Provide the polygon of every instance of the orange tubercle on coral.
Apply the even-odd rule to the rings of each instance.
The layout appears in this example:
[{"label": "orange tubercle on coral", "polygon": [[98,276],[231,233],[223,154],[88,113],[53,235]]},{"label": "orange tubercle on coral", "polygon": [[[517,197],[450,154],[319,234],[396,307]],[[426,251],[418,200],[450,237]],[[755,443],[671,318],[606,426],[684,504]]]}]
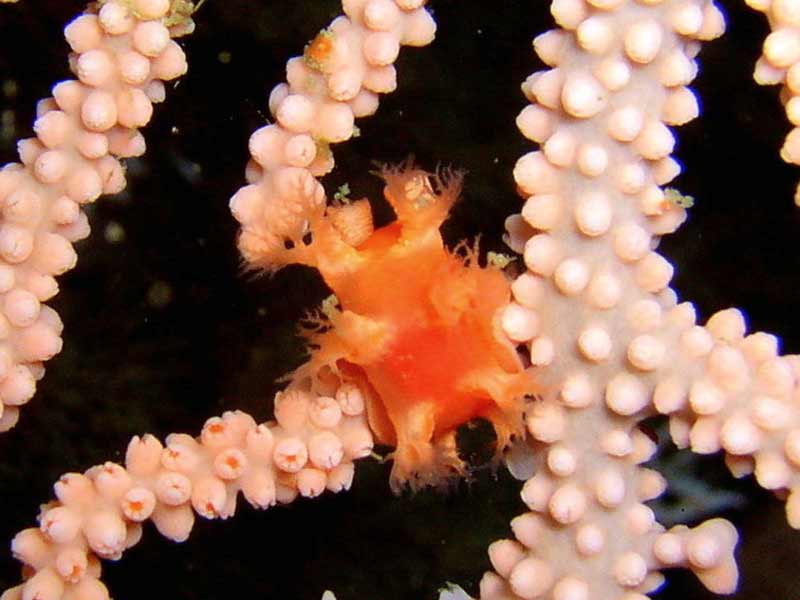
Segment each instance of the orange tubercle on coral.
[{"label": "orange tubercle on coral", "polygon": [[498,311],[509,302],[510,284],[498,268],[478,266],[476,251],[462,244],[463,256],[446,250],[439,230],[460,190],[461,176],[449,173],[437,177],[411,167],[384,168],[385,194],[398,216],[395,222],[373,231],[367,203],[328,207],[326,215],[310,220],[311,241],[301,256],[314,259],[299,261],[316,266],[338,299],[339,308],[326,310],[330,326],[309,334],[313,350],[310,361],[293,375],[294,385],[309,385],[324,394],[328,377],[358,385],[367,400],[369,421],[378,442],[395,446],[392,485],[398,491],[406,482],[413,488],[437,483],[464,470],[456,451],[455,434],[458,427],[477,417],[493,422],[501,450],[521,427],[523,397],[536,389],[511,343],[499,332]]}]

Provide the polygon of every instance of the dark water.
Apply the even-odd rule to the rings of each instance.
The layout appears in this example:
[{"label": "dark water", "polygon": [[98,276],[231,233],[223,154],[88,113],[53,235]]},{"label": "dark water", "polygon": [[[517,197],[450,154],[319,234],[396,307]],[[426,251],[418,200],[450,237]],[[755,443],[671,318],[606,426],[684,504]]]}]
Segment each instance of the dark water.
[{"label": "dark water", "polygon": [[[19,425],[0,439],[0,541],[32,523],[39,503],[50,497],[50,485],[62,472],[120,458],[130,436],[147,430],[162,437],[172,431],[197,432],[206,418],[237,407],[268,419],[275,380],[303,360],[293,323],[328,294],[315,273],[292,267],[269,279],[242,275],[234,244],[236,230],[226,200],[242,182],[249,133],[265,123],[267,91],[282,78],[284,62],[339,11],[335,0],[209,0],[197,17],[198,31],[184,42],[191,70],[170,93],[147,132],[148,154],[128,164],[128,190],[91,208],[92,237],[80,244],[78,268],[60,280],[61,292],[53,303],[66,323],[64,351],[51,363],[36,398],[25,408]],[[475,482],[448,495],[429,493],[395,499],[387,489],[388,466],[369,461],[360,466],[353,491],[258,513],[242,504],[236,518],[226,523],[199,522],[189,542],[178,547],[151,532],[122,562],[106,567],[106,578],[116,598],[233,598],[318,600],[327,587],[341,600],[433,599],[446,579],[472,589],[487,566],[485,544],[508,533],[508,520],[522,510],[517,485],[506,475],[480,471]],[[688,223],[660,246],[677,264],[676,286],[682,297],[694,300],[703,320],[720,307],[745,306],[753,328],[784,334],[784,351],[800,351],[800,321],[797,317],[800,213],[790,202],[797,173],[776,158],[786,126],[774,90],[757,89],[749,74],[765,30],[762,20],[733,4],[729,36],[704,49],[699,83],[705,118],[682,129],[678,157],[689,167],[676,186],[697,199]],[[487,250],[500,250],[503,218],[520,207],[510,176],[511,166],[528,147],[514,128],[514,116],[524,106],[518,84],[536,67],[529,40],[551,24],[545,2],[441,0],[432,3],[441,27],[433,48],[405,51],[400,62],[400,91],[386,100],[378,116],[359,123],[362,135],[336,152],[340,168],[327,179],[332,189],[347,181],[355,196],[379,197],[379,184],[369,173],[373,161],[398,161],[413,153],[422,165],[451,164],[469,171],[465,194],[444,234],[450,243],[481,233]],[[80,9],[81,2],[24,0],[0,9],[0,163],[13,159],[14,137],[28,136],[35,100],[47,94],[50,84],[68,75],[61,26]],[[717,489],[734,490],[745,504],[725,514],[743,529],[743,586],[736,600],[800,597],[796,565],[800,540],[782,523],[781,506],[747,482],[735,485],[714,460],[673,464],[671,472],[697,491],[690,471],[709,473],[713,485],[696,497],[676,497],[671,508],[696,519]],[[678,575],[661,597],[694,600],[711,597],[689,576]],[[17,581],[18,566],[0,549],[0,589]],[[121,229],[123,241],[109,241]]]}]

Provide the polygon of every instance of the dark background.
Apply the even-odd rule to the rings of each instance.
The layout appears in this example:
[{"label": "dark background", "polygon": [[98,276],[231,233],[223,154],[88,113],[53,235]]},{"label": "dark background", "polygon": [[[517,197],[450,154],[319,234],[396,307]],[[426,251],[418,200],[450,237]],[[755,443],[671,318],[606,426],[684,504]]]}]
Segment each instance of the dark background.
[{"label": "dark background", "polygon": [[[197,16],[198,30],[183,42],[191,70],[169,94],[146,133],[148,154],[128,163],[129,187],[118,197],[104,199],[90,209],[94,235],[79,245],[79,266],[60,280],[61,292],[53,302],[66,324],[64,351],[50,362],[36,398],[24,409],[19,426],[0,437],[0,540],[9,540],[18,529],[32,525],[38,504],[51,497],[51,484],[62,472],[120,459],[130,435],[150,431],[161,437],[172,431],[197,432],[206,418],[237,407],[269,419],[275,379],[303,360],[293,323],[328,294],[314,272],[290,267],[271,279],[243,275],[234,245],[236,228],[227,208],[228,197],[242,182],[249,133],[265,123],[267,92],[283,78],[284,63],[339,12],[336,0],[209,0]],[[235,519],[226,523],[200,521],[187,544],[174,545],[152,532],[119,563],[105,566],[106,580],[116,598],[230,598],[318,600],[327,587],[341,600],[435,599],[437,587],[450,579],[473,591],[487,565],[486,543],[508,534],[508,520],[522,510],[517,484],[503,472],[496,478],[486,469],[448,495],[429,492],[395,499],[387,489],[388,466],[362,460],[353,491],[257,513],[242,503]],[[683,128],[677,155],[688,168],[675,185],[696,199],[687,224],[660,247],[677,265],[675,284],[681,296],[696,301],[701,319],[732,304],[746,307],[753,328],[783,334],[785,352],[800,351],[797,235],[800,231],[800,212],[791,201],[798,172],[776,158],[787,126],[774,89],[757,88],[750,74],[766,29],[762,17],[728,1],[729,35],[705,47],[698,83],[705,117]],[[326,179],[329,191],[348,181],[354,196],[379,197],[379,184],[369,173],[372,160],[398,161],[413,153],[428,169],[440,162],[469,170],[465,194],[444,231],[449,244],[482,232],[486,249],[500,250],[503,218],[521,207],[509,175],[514,161],[529,148],[514,127],[514,116],[525,105],[518,84],[539,65],[530,49],[530,39],[551,25],[545,2],[438,0],[431,3],[439,21],[438,39],[431,48],[404,50],[399,64],[400,90],[386,99],[378,116],[360,122],[361,138],[335,149],[340,169]],[[693,460],[673,455],[662,463],[679,491],[660,505],[665,519],[696,520],[719,508],[740,527],[745,539],[738,554],[744,575],[737,600],[800,598],[800,536],[783,523],[782,506],[749,482],[733,482],[714,459]],[[78,0],[21,0],[18,5],[0,5],[0,164],[14,159],[15,138],[29,136],[35,100],[48,94],[51,84],[68,76],[61,27],[82,8]],[[661,598],[711,599],[691,576],[675,573]],[[0,549],[0,590],[18,581],[18,565]],[[113,244],[105,233],[122,228],[124,239]]]}]

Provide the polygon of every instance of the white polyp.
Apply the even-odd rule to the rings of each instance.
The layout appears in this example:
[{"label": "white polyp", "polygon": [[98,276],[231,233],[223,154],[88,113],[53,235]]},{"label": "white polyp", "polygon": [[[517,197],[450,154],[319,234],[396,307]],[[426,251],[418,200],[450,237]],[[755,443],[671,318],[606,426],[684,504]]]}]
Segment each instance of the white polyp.
[{"label": "white polyp", "polygon": [[525,245],[523,255],[524,261],[527,267],[535,273],[545,276],[550,276],[560,261],[561,257],[561,251],[559,243],[552,237],[546,234],[539,234],[530,238]]},{"label": "white polyp", "polygon": [[688,88],[682,87],[671,91],[668,95],[665,102],[661,116],[666,123],[670,125],[677,126],[683,125],[696,118],[699,114],[699,106],[698,101],[694,93]]},{"label": "white polyp", "polygon": [[542,152],[534,151],[522,156],[515,165],[513,173],[514,180],[522,191],[528,196],[537,194],[557,192],[558,184],[557,170],[546,160]]},{"label": "white polyp", "polygon": [[103,32],[99,25],[96,15],[84,14],[75,19],[65,27],[64,34],[66,40],[74,52],[78,53],[82,53],[97,47],[103,41]]},{"label": "white polyp", "polygon": [[69,163],[66,154],[58,150],[49,150],[39,154],[34,163],[33,170],[34,174],[39,181],[45,184],[52,184],[62,179],[66,173],[69,167]]},{"label": "white polyp", "polygon": [[596,115],[605,107],[607,100],[606,90],[591,76],[583,74],[571,75],[565,82],[561,94],[561,102],[565,111],[573,117],[585,119]]},{"label": "white polyp", "polygon": [[720,345],[715,347],[709,355],[707,365],[707,371],[717,383],[726,389],[731,391],[740,390],[750,382],[750,378],[748,374],[749,367],[743,353],[737,349],[729,346]]},{"label": "white polyp", "polygon": [[[91,202],[98,198],[102,193],[112,193],[111,188],[112,186],[115,190],[118,186],[115,180],[117,175],[115,171],[102,173],[102,178],[100,173],[90,166],[77,169],[68,179],[66,189],[67,194],[79,204],[83,204]],[[124,175],[120,173],[121,182],[119,185],[124,186]],[[102,187],[105,183],[106,188]]]},{"label": "white polyp", "polygon": [[542,143],[552,135],[553,124],[549,111],[537,104],[530,104],[523,109],[517,117],[516,124],[523,136],[530,140],[538,143]]},{"label": "white polyp", "polygon": [[365,405],[363,395],[358,387],[350,383],[345,383],[339,387],[335,396],[343,413],[349,416],[356,416],[363,413]]},{"label": "white polyp", "polygon": [[737,341],[743,337],[746,331],[746,324],[741,311],[734,309],[726,309],[715,313],[706,324],[706,328],[716,340],[731,342]]},{"label": "white polyp", "polygon": [[102,557],[113,557],[124,549],[126,530],[124,522],[113,512],[99,512],[92,515],[84,525],[83,531],[89,545],[94,552]]},{"label": "white polyp", "polygon": [[365,57],[370,64],[376,66],[386,66],[392,64],[396,59],[399,53],[400,46],[398,40],[392,33],[386,32],[374,32],[369,34],[365,37],[363,48]]},{"label": "white polyp", "polygon": [[29,257],[33,249],[33,237],[27,229],[8,224],[0,226],[0,255],[7,261],[13,264],[21,262]]},{"label": "white polyp", "polygon": [[[642,504],[636,504],[628,510],[625,516],[627,526],[631,533],[636,536],[643,535],[652,530],[655,523],[655,514],[650,508]],[[635,490],[639,492],[641,496],[641,490]],[[648,497],[656,497],[654,495]]]},{"label": "white polyp", "polygon": [[627,358],[632,365],[640,370],[649,371],[656,369],[661,366],[666,353],[666,349],[663,343],[654,336],[645,334],[635,337],[628,346],[627,351]]},{"label": "white polyp", "polygon": [[337,400],[334,398],[326,396],[317,396],[312,401],[308,411],[309,417],[312,423],[319,428],[329,429],[337,426],[341,420],[342,416],[342,410]]},{"label": "white polyp", "polygon": [[2,206],[2,215],[7,221],[21,224],[30,223],[39,217],[39,213],[41,206],[41,200],[38,195],[30,190],[26,187],[21,187],[8,195]]},{"label": "white polyp", "polygon": [[674,267],[664,258],[656,252],[650,252],[636,265],[635,278],[636,282],[644,291],[655,294],[662,291],[668,286],[674,272]]},{"label": "white polyp", "polygon": [[78,133],[76,140],[76,147],[83,156],[88,159],[98,159],[109,153],[109,140],[105,134],[83,131]]},{"label": "white polyp", "polygon": [[563,60],[564,53],[568,46],[570,36],[568,32],[556,28],[544,32],[534,37],[533,44],[534,50],[544,64],[550,66],[555,66]]},{"label": "white polyp", "polygon": [[153,58],[162,53],[166,48],[170,41],[170,35],[168,29],[161,22],[151,21],[147,22],[140,22],[136,27],[133,33],[133,47],[143,55]]},{"label": "white polyp", "polygon": [[512,540],[506,539],[494,541],[488,548],[488,555],[493,568],[501,577],[508,578],[514,566],[526,556],[525,549],[518,543]]},{"label": "white polyp", "polygon": [[777,67],[773,65],[762,55],[757,61],[754,69],[753,76],[754,80],[760,85],[775,85],[780,84],[783,80],[786,70]]},{"label": "white polyp", "polygon": [[778,340],[776,336],[762,332],[757,332],[747,336],[739,347],[748,359],[748,361],[757,365],[769,359],[774,358],[778,355]]},{"label": "white polyp", "polygon": [[365,24],[371,29],[383,31],[387,31],[391,29],[398,23],[401,14],[396,4],[391,0],[371,0],[365,5],[363,16]]},{"label": "white polyp", "polygon": [[650,234],[635,222],[629,222],[618,225],[613,232],[614,237],[613,241],[614,251],[621,260],[628,262],[636,261],[641,259],[649,252],[651,239]]},{"label": "white polyp", "polygon": [[560,392],[560,398],[563,404],[568,407],[577,409],[586,407],[590,405],[594,399],[594,390],[591,382],[585,373],[577,373],[567,376],[564,380]]},{"label": "white polyp", "polygon": [[517,304],[511,303],[503,309],[501,320],[502,327],[504,332],[512,341],[519,342],[524,342],[529,341],[535,337],[539,331],[540,327],[540,320],[538,314],[533,310]]},{"label": "white polyp", "polygon": [[656,185],[649,185],[642,190],[640,197],[640,206],[643,213],[649,216],[656,216],[664,214],[665,209],[668,205],[665,201],[665,194],[663,190]]},{"label": "white polyp", "polygon": [[680,565],[684,563],[686,559],[684,551],[684,545],[680,536],[673,533],[665,533],[657,537],[653,545],[653,551],[657,559],[667,566]]},{"label": "white polyp", "polygon": [[529,79],[529,89],[531,94],[537,103],[543,107],[554,110],[560,107],[560,96],[563,88],[564,80],[564,76],[561,69],[555,68],[549,70],[539,71],[531,75]]},{"label": "white polyp", "polygon": [[594,489],[597,500],[601,505],[607,508],[612,508],[621,504],[625,497],[626,487],[624,479],[616,470],[610,469],[606,469],[600,473],[594,481]]},{"label": "white polyp", "polygon": [[524,600],[532,600],[542,597],[551,587],[553,583],[553,575],[551,567],[544,561],[533,557],[529,557],[522,560],[514,567],[509,577],[509,584],[513,592],[518,596]]},{"label": "white polyp", "polygon": [[636,148],[643,158],[650,160],[655,160],[663,158],[667,156],[673,151],[675,143],[675,138],[671,131],[659,120],[652,120],[646,124],[639,135],[634,142]]},{"label": "white polyp", "polygon": [[[709,454],[717,452],[722,449],[719,442],[719,423],[717,419],[710,417],[701,417],[696,419],[689,429],[688,442],[693,452],[703,454]],[[687,422],[686,427],[690,427]]]},{"label": "white polyp", "polygon": [[81,525],[81,518],[76,512],[65,506],[57,506],[47,510],[42,516],[40,520],[40,530],[50,539],[57,544],[65,544],[70,542],[77,536],[80,531]]},{"label": "white polyp", "polygon": [[637,162],[621,164],[615,170],[613,174],[615,182],[621,192],[628,194],[636,194],[643,188],[647,180],[647,172],[644,166]]},{"label": "white polyp", "polygon": [[579,335],[578,340],[578,346],[582,354],[591,361],[596,362],[600,362],[608,358],[612,349],[612,342],[610,336],[604,328],[597,326],[586,327]]},{"label": "white polyp", "polygon": [[273,456],[276,466],[282,470],[289,473],[296,473],[305,466],[308,459],[308,452],[305,443],[298,438],[288,437],[278,441],[275,445]]},{"label": "white polyp", "polygon": [[650,400],[648,392],[643,383],[636,377],[630,374],[622,372],[614,376],[609,382],[606,387],[605,396],[605,400],[608,407],[619,415],[628,416],[635,414],[644,408]]},{"label": "white polyp", "polygon": [[561,408],[552,404],[541,404],[533,407],[526,418],[526,426],[531,435],[536,439],[542,442],[551,443],[558,441],[564,436],[566,423],[565,416]]},{"label": "white polyp", "polygon": [[579,486],[573,483],[566,483],[554,491],[548,503],[548,510],[553,519],[562,524],[571,524],[580,520],[586,512],[587,506],[587,501],[586,494],[581,490]]},{"label": "white polyp", "polygon": [[384,66],[374,66],[363,73],[364,77],[363,86],[370,91],[383,94],[393,92],[397,87],[397,74],[394,65],[386,65]]},{"label": "white polyp", "polygon": [[555,283],[561,293],[568,296],[573,296],[582,292],[588,283],[590,275],[589,269],[585,262],[577,258],[569,258],[562,261],[556,268],[553,277]]},{"label": "white polyp", "polygon": [[117,107],[116,102],[112,95],[104,91],[94,90],[86,98],[81,108],[81,117],[82,121],[87,128],[92,131],[100,132],[108,130],[116,123],[117,117]]},{"label": "white polyp", "polygon": [[590,143],[586,143],[579,146],[577,157],[577,165],[582,174],[588,177],[596,177],[604,173],[608,165],[608,154],[602,146]]},{"label": "white polyp", "polygon": [[653,398],[653,404],[658,411],[663,414],[670,414],[681,410],[686,406],[688,395],[688,390],[686,384],[679,378],[675,377],[665,379],[659,382],[655,388]]},{"label": "white polyp", "polygon": [[587,10],[585,4],[580,0],[555,0],[551,5],[551,13],[558,24],[565,29],[572,30],[576,28],[586,17]]},{"label": "white polyp", "polygon": [[37,119],[34,124],[34,130],[39,140],[48,148],[54,148],[62,144],[67,138],[72,128],[71,122],[69,116],[65,113],[59,110],[54,110],[44,114]]},{"label": "white polyp", "polygon": [[555,356],[555,347],[551,338],[547,336],[540,336],[531,342],[529,349],[531,363],[536,366],[545,366],[550,364],[553,360]]},{"label": "white polyp", "polygon": [[652,61],[657,55],[661,47],[663,33],[661,25],[657,21],[651,20],[645,20],[634,24],[629,27],[625,34],[624,41],[624,47],[628,58],[637,63],[646,64]]},{"label": "white polyp", "polygon": [[236,448],[229,448],[216,455],[214,462],[214,474],[221,479],[226,480],[233,480],[238,478],[247,470],[247,458],[242,451]]},{"label": "white polyp", "polygon": [[578,27],[576,31],[576,37],[578,42],[583,49],[593,54],[601,54],[606,51],[613,38],[613,32],[602,16],[593,16],[584,20]]},{"label": "white polyp", "polygon": [[328,91],[332,99],[339,101],[347,101],[355,99],[361,90],[363,81],[362,73],[358,69],[345,67],[334,72],[328,77],[327,82]]},{"label": "white polyp", "polygon": [[580,527],[577,531],[575,540],[577,549],[580,554],[586,557],[595,556],[602,552],[605,546],[606,538],[606,534],[598,525],[592,524],[587,524]]},{"label": "white polyp", "polygon": [[635,552],[626,552],[619,556],[614,564],[613,573],[616,580],[622,587],[638,587],[645,579],[648,572],[647,563],[641,555]]},{"label": "white polyp", "polygon": [[694,78],[697,72],[697,64],[684,54],[680,49],[676,49],[664,56],[659,65],[659,80],[661,84],[667,87],[687,86]]},{"label": "white polyp", "polygon": [[604,234],[609,228],[611,224],[613,216],[613,212],[611,206],[605,193],[598,191],[593,191],[585,194],[579,198],[574,211],[574,215],[577,227],[584,234],[591,237],[595,237]]},{"label": "white polyp", "polygon": [[529,272],[525,272],[515,279],[511,286],[511,291],[514,298],[519,304],[529,308],[536,308],[540,303],[546,292],[543,279]]},{"label": "white polyp", "polygon": [[520,496],[522,500],[532,511],[541,512],[545,512],[549,500],[552,495],[554,486],[552,480],[548,477],[543,477],[536,475],[524,483]]},{"label": "white polyp", "polygon": [[704,379],[700,379],[692,384],[689,391],[689,403],[693,411],[699,415],[713,415],[717,413],[722,409],[726,402],[725,396],[721,389],[713,383]]},{"label": "white polyp", "polygon": [[621,285],[617,277],[610,273],[606,272],[601,272],[595,274],[589,284],[587,291],[587,297],[591,305],[600,309],[608,309],[612,308],[618,303],[622,293]]},{"label": "white polyp", "polygon": [[636,302],[630,307],[626,315],[628,324],[634,329],[638,331],[648,331],[656,329],[660,327],[662,322],[662,310],[660,305],[656,300],[650,299],[644,299]]},{"label": "white polyp", "polygon": [[290,131],[297,133],[305,133],[311,130],[314,125],[314,119],[316,111],[312,101],[304,96],[297,94],[290,94],[283,99],[278,105],[274,113],[276,118],[281,125]]},{"label": "white polyp", "polygon": [[755,473],[756,479],[761,486],[769,490],[776,490],[787,486],[793,473],[783,458],[775,452],[761,452],[756,457],[756,464]]},{"label": "white polyp", "polygon": [[129,490],[125,495],[123,499],[123,512],[128,519],[137,522],[143,521],[150,517],[156,505],[156,499],[154,494],[151,490],[141,487],[136,487]]},{"label": "white polyp", "polygon": [[797,35],[797,31],[792,28],[784,28],[782,29],[777,29],[768,35],[763,45],[763,53],[773,66],[780,68],[786,68],[800,60],[800,40]]},{"label": "white polyp", "polygon": [[619,458],[629,455],[633,450],[633,446],[631,438],[626,431],[619,429],[614,429],[604,433],[600,440],[600,446],[603,451],[611,456]]},{"label": "white polyp", "polygon": [[629,105],[616,110],[608,117],[607,128],[609,134],[618,141],[623,142],[629,142],[635,139],[642,130],[644,123],[644,114],[642,110],[635,106]]},{"label": "white polyp", "polygon": [[39,140],[35,138],[29,138],[18,141],[17,146],[17,150],[21,163],[29,168],[35,160],[44,150],[43,146]]},{"label": "white polyp", "polygon": [[631,69],[627,62],[618,58],[607,58],[599,63],[595,68],[594,74],[598,81],[607,89],[613,92],[621,89],[629,83],[631,76]]},{"label": "white polyp", "polygon": [[26,290],[21,289],[17,289],[9,292],[5,297],[3,301],[3,306],[5,315],[14,327],[26,327],[32,325],[38,318],[41,306],[38,300],[33,294]]},{"label": "white polyp", "polygon": [[776,357],[761,364],[758,368],[756,374],[759,384],[764,392],[779,397],[792,393],[795,382],[795,377],[789,362],[782,357]]},{"label": "white polyp", "polygon": [[713,338],[707,329],[701,326],[694,326],[681,334],[680,341],[682,348],[690,357],[696,358],[708,354],[714,346],[714,342]]},{"label": "white polyp", "polygon": [[784,403],[777,399],[766,395],[756,395],[751,402],[753,406],[751,416],[754,423],[760,428],[766,431],[777,431],[784,428],[787,420],[791,418],[791,408]]},{"label": "white polyp", "polygon": [[669,17],[670,23],[677,33],[688,36],[694,34],[699,31],[703,23],[703,11],[700,5],[690,0],[688,0],[671,11]]},{"label": "white polyp", "polygon": [[316,434],[309,439],[308,446],[309,458],[312,463],[319,468],[329,470],[337,466],[342,460],[344,456],[344,449],[341,441],[337,435],[330,431],[323,431]]},{"label": "white polyp", "polygon": [[717,541],[713,537],[696,533],[690,537],[686,544],[685,549],[687,560],[693,566],[700,569],[709,569],[717,566],[722,558],[721,549]]},{"label": "white polyp", "polygon": [[575,577],[568,576],[561,579],[555,586],[552,593],[553,600],[589,600],[590,596],[589,585],[584,581]]},{"label": "white polyp", "polygon": [[561,167],[566,167],[572,164],[575,155],[576,143],[575,137],[570,133],[562,129],[557,131],[551,136],[547,140],[543,147],[543,151],[548,160],[555,165]]},{"label": "white polyp", "polygon": [[798,11],[800,8],[796,0],[772,0],[771,4],[763,0],[759,1],[755,0],[751,0],[756,6],[748,2],[748,5],[757,10],[764,12],[771,10],[772,14],[778,21],[787,25],[794,27],[800,26],[800,15]]},{"label": "white polyp", "polygon": [[553,474],[562,477],[567,477],[573,474],[577,466],[577,458],[574,452],[561,445],[557,445],[550,448],[547,455],[547,461],[548,467]]},{"label": "white polyp", "polygon": [[284,148],[284,152],[287,164],[297,167],[306,167],[311,164],[316,157],[316,145],[312,137],[306,134],[301,134],[289,138]]},{"label": "white polyp", "polygon": [[76,65],[76,73],[79,79],[84,83],[90,86],[95,87],[101,86],[109,82],[115,73],[115,66],[111,56],[105,50],[96,49],[87,52],[79,56]]},{"label": "white polyp", "polygon": [[761,446],[762,435],[758,428],[743,414],[735,414],[727,419],[723,425],[720,434],[720,441],[723,448],[728,452],[735,455],[745,455],[754,453]]},{"label": "white polyp", "polygon": [[552,229],[558,222],[561,211],[562,201],[558,196],[551,194],[542,194],[529,197],[521,211],[522,216],[528,224],[537,229],[546,231]]}]

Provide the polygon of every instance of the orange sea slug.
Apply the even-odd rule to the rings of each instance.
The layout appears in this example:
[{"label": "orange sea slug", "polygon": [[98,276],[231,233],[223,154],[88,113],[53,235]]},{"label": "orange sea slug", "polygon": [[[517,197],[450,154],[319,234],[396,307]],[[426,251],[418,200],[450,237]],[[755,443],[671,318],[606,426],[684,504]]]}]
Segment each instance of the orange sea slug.
[{"label": "orange sea slug", "polygon": [[464,470],[456,451],[455,436],[456,428],[479,416],[491,421],[498,436],[498,451],[506,447],[511,436],[521,429],[523,398],[535,388],[513,345],[499,332],[498,311],[509,302],[510,284],[499,268],[478,266],[476,251],[462,244],[463,256],[446,250],[439,229],[460,191],[462,176],[450,173],[435,176],[409,166],[382,169],[386,185],[384,193],[398,219],[374,231],[368,200],[326,206],[318,201],[319,189],[298,184],[294,206],[305,208],[296,211],[290,227],[279,223],[281,243],[264,244],[270,250],[258,258],[261,265],[273,269],[292,262],[316,266],[338,300],[338,307],[328,306],[318,328],[309,333],[311,359],[293,374],[291,387],[309,387],[324,395],[344,381],[356,385],[367,400],[369,421],[378,442],[395,446],[392,485],[398,491],[406,482],[413,488],[437,483]]}]

